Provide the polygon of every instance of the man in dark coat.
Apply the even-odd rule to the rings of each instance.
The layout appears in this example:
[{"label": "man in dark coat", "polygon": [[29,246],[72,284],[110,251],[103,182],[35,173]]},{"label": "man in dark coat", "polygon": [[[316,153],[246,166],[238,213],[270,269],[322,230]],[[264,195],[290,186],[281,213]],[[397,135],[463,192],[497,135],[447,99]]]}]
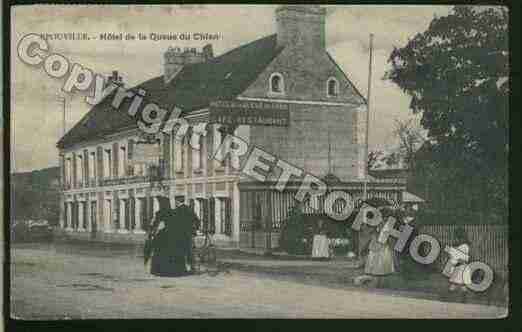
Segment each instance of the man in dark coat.
[{"label": "man in dark coat", "polygon": [[[152,256],[151,263],[151,274],[159,276],[166,276],[170,277],[188,275],[187,264],[191,264],[192,252],[192,233],[193,225],[200,222],[192,210],[184,204],[184,200],[177,197],[176,201],[177,209],[171,209],[168,197],[157,197],[159,202],[160,208],[156,215],[150,231],[150,251]],[[165,226],[160,229],[161,223]]]}]

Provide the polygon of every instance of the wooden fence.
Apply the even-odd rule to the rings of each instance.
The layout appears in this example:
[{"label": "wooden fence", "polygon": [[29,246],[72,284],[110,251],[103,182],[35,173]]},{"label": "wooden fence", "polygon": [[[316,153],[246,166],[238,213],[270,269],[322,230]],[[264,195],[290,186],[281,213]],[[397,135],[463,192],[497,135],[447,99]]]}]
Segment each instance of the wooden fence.
[{"label": "wooden fence", "polygon": [[[240,189],[240,247],[266,247],[268,243],[273,248],[278,246],[279,233],[292,208],[297,204],[295,197],[297,188],[287,190],[280,192],[269,186],[250,187],[243,185]],[[402,197],[402,192],[405,188],[404,184],[387,181],[375,181],[368,186],[368,198],[382,198],[400,204]],[[302,212],[306,214],[324,214],[326,195],[322,195],[306,201],[301,206]],[[340,190],[349,193],[355,204],[363,197],[362,183],[343,183],[333,186],[329,186],[330,190]],[[332,209],[337,212],[342,212],[345,202],[338,200],[333,203]],[[273,241],[261,240],[268,237],[268,233]]]},{"label": "wooden fence", "polygon": [[458,225],[436,224],[419,225],[419,233],[428,234],[436,238],[439,242],[441,246],[441,252],[435,262],[441,269],[445,265],[449,255],[443,249],[447,246],[454,246],[456,230],[461,227],[463,228],[469,241],[470,249],[470,258],[469,262],[476,261],[480,261],[489,265],[495,272],[500,273],[506,272],[508,268],[508,244],[509,234],[507,225],[481,224],[468,224]]}]

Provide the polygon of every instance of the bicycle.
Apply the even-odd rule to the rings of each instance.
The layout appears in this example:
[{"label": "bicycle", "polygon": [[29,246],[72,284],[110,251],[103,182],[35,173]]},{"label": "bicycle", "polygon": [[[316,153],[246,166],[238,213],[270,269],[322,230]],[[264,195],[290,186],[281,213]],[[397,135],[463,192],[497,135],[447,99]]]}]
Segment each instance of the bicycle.
[{"label": "bicycle", "polygon": [[202,245],[198,246],[196,237],[193,237],[193,267],[196,272],[201,272],[201,264],[211,265],[215,265],[217,261],[216,249],[212,241],[211,235],[207,232],[204,233],[204,240]]}]

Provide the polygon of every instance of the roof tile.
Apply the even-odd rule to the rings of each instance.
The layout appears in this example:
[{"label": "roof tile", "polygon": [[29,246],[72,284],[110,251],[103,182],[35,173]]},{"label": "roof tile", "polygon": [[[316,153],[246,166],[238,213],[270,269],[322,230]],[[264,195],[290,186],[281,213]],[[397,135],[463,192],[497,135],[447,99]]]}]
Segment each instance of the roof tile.
[{"label": "roof tile", "polygon": [[[185,114],[191,111],[207,107],[211,101],[235,98],[249,86],[283,48],[277,47],[276,38],[274,34],[241,46],[206,62],[186,65],[170,82],[165,83],[163,75],[146,81],[137,86],[130,89],[134,91],[140,88],[147,92],[142,105],[153,102],[170,112],[175,105],[182,109]],[[116,111],[111,105],[115,91],[98,104],[92,107],[90,111],[70,130],[58,141],[57,146],[61,148],[68,147],[76,143],[99,138],[126,128],[132,129],[137,127],[135,119],[127,114],[131,101],[128,97]]]}]

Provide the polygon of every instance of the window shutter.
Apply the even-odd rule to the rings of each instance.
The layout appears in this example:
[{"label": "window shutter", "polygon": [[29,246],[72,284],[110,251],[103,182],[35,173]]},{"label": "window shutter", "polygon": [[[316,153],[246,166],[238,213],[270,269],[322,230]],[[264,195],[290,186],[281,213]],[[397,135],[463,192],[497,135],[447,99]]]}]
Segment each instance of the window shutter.
[{"label": "window shutter", "polygon": [[210,232],[209,223],[210,225],[209,218],[210,213],[209,208],[209,202],[207,199],[203,199],[201,200],[202,216],[203,228],[205,232]]},{"label": "window shutter", "polygon": [[133,159],[134,141],[133,139],[129,139],[128,142],[128,152],[127,150],[128,155],[127,156],[128,164],[126,172],[127,172],[127,175],[133,176],[134,174],[134,168],[132,162]]},{"label": "window shutter", "polygon": [[[188,205],[191,210],[195,213],[194,208],[195,206],[194,199],[189,199],[188,201]],[[200,224],[196,225],[193,225],[193,228],[196,229],[200,229]]]},{"label": "window shutter", "polygon": [[[213,141],[213,136],[215,135],[211,134],[211,135],[207,134],[205,138],[206,140],[206,154],[205,158],[207,158],[206,166],[207,168],[207,174],[212,174],[212,169],[214,157],[213,152],[214,154]],[[213,125],[208,125],[210,126],[206,128],[210,128],[212,131],[213,129]]]},{"label": "window shutter", "polygon": [[113,173],[113,177],[116,178],[118,177],[118,172],[119,154],[119,146],[118,142],[114,142],[116,143],[113,143],[113,150],[112,154],[113,162],[113,167],[112,171]]},{"label": "window shutter", "polygon": [[231,208],[231,200],[230,198],[226,198],[224,199],[225,207],[225,234],[230,236],[231,234],[232,236],[232,227]]},{"label": "window shutter", "polygon": [[86,149],[84,149],[83,154],[83,181],[85,186],[88,186],[89,184],[89,157],[88,150]]},{"label": "window shutter", "polygon": [[97,206],[99,207],[97,210],[99,218],[96,219],[99,220],[99,224],[101,228],[104,228],[104,220],[105,222],[104,215],[105,205],[104,192],[98,192],[97,203],[98,201]]},{"label": "window shutter", "polygon": [[68,214],[66,213],[68,213],[67,208],[68,210],[68,203],[66,202],[64,202],[63,209],[63,227],[64,229],[67,228],[67,218]]},{"label": "window shutter", "polygon": [[96,155],[97,157],[97,175],[98,179],[103,179],[104,175],[103,170],[103,159],[102,161],[103,155],[103,151],[102,147],[97,147]]},{"label": "window shutter", "polygon": [[124,229],[130,230],[131,228],[130,226],[131,220],[130,216],[131,212],[131,203],[132,199],[130,198],[124,201],[126,201],[124,208],[125,210]]},{"label": "window shutter", "polygon": [[253,219],[257,221],[257,220],[261,220],[261,207],[259,195],[255,193],[254,195],[253,204],[253,208],[254,214]]},{"label": "window shutter", "polygon": [[192,154],[193,149],[191,147],[190,142],[190,138],[192,135],[192,128],[193,127],[189,128],[188,134],[184,139],[184,145],[183,143],[184,153],[183,162],[186,163],[186,167],[188,174],[186,176],[191,177],[192,168],[193,162]]},{"label": "window shutter", "polygon": [[209,231],[211,234],[215,234],[216,230],[215,224],[216,218],[215,219],[216,213],[216,209],[215,211],[216,203],[216,198],[212,197],[209,200],[209,207],[208,211],[209,217]]},{"label": "window shutter", "polygon": [[154,217],[154,197],[152,196],[150,196],[148,200],[148,211],[149,221],[149,225],[151,225],[151,222]]},{"label": "window shutter", "polygon": [[183,140],[179,140],[175,139],[174,145],[175,155],[174,159],[175,165],[175,171],[178,172],[183,172]]},{"label": "window shutter", "polygon": [[165,133],[163,137],[163,177],[169,178],[171,173],[170,172],[171,151],[171,136]]},{"label": "window shutter", "polygon": [[113,211],[111,223],[112,227],[115,228],[113,227],[119,228],[120,222],[121,222],[119,218],[120,218],[119,211],[120,213],[120,203],[117,191],[115,191],[113,195]]},{"label": "window shutter", "polygon": [[60,166],[61,170],[60,174],[61,176],[60,183],[63,189],[64,188],[65,188],[66,181],[65,170],[65,156],[63,155],[61,155],[60,160]]},{"label": "window shutter", "polygon": [[142,204],[141,215],[140,215],[142,227],[143,229],[148,230],[150,226],[150,222],[148,209],[149,203],[148,205],[148,200],[149,199],[145,198],[142,200]]},{"label": "window shutter", "polygon": [[129,199],[130,205],[130,214],[129,212],[130,219],[130,223],[131,227],[130,228],[134,230],[136,226],[136,199],[138,198],[132,197]]},{"label": "window shutter", "polygon": [[77,186],[77,163],[76,159],[77,157],[75,152],[74,151],[72,155],[73,173],[73,187],[76,188]]},{"label": "window shutter", "polygon": [[87,206],[89,202],[87,199],[83,204],[83,210],[82,208],[83,214],[83,228],[86,229],[88,228],[88,221],[89,223],[88,214],[88,206]]}]

